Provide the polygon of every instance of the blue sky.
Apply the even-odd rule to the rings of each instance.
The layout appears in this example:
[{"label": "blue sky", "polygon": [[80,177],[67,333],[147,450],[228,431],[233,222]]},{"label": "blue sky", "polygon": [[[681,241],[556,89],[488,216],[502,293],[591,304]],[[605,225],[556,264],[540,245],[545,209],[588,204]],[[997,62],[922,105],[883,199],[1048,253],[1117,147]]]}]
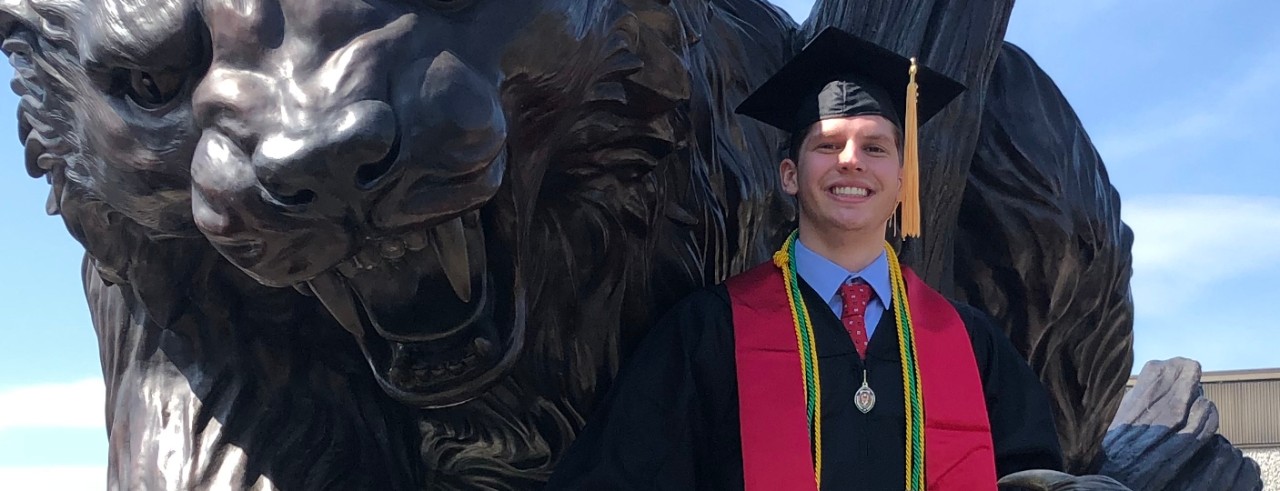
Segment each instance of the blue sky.
[{"label": "blue sky", "polygon": [[[1028,51],[1054,79],[1084,121],[1122,197],[1122,215],[1135,231],[1136,370],[1147,360],[1184,356],[1200,361],[1206,370],[1280,367],[1275,326],[1266,311],[1280,298],[1280,248],[1271,242],[1280,236],[1280,115],[1280,31],[1272,26],[1280,14],[1280,3],[1233,0],[1171,3],[1152,0],[1078,0],[1074,2],[1024,2],[1016,4],[1006,39]],[[0,489],[102,489],[106,454],[101,375],[96,345],[79,281],[80,246],[68,236],[60,219],[42,213],[49,186],[26,176],[14,118],[17,98],[5,89],[0,98],[0,163],[0,268],[10,280],[0,283],[0,311],[5,312],[0,353]],[[808,16],[811,0],[775,0],[799,22]],[[0,62],[0,80],[11,78],[11,66]]]}]

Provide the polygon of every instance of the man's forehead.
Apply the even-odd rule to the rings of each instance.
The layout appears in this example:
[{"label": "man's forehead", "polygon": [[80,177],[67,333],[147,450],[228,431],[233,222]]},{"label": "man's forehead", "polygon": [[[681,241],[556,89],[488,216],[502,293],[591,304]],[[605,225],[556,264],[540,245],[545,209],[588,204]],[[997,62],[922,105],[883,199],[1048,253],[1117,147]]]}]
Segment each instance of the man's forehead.
[{"label": "man's forehead", "polygon": [[848,117],[830,118],[821,120],[813,124],[810,129],[810,133],[823,135],[842,134],[852,130],[863,137],[872,138],[884,137],[889,138],[893,136],[897,127],[885,117],[877,115],[859,115]]},{"label": "man's forehead", "polygon": [[194,0],[89,0],[86,5],[84,23],[91,27],[80,34],[88,51],[86,55],[92,58],[99,58],[105,55],[130,57],[151,53],[177,37],[185,35],[185,31],[192,27],[191,20],[195,13]]}]

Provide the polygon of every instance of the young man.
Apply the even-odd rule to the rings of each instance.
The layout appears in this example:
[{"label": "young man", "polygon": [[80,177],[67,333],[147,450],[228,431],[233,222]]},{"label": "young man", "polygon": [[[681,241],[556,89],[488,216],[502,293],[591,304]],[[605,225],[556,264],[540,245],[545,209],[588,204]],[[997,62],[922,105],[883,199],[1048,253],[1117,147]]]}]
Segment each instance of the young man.
[{"label": "young man", "polygon": [[[886,50],[835,29],[827,29],[742,104],[737,111],[793,133],[791,156],[779,165],[783,190],[799,199],[799,228],[771,261],[685,299],[664,316],[642,343],[557,469],[548,489],[869,489],[994,489],[997,476],[1032,468],[1061,469],[1061,457],[1047,394],[1030,368],[986,314],[943,298],[900,264],[885,240],[888,223],[901,202],[906,233],[919,228],[913,188],[916,111],[922,124],[964,89],[957,83]],[[913,96],[918,78],[921,96],[917,107]]]}]

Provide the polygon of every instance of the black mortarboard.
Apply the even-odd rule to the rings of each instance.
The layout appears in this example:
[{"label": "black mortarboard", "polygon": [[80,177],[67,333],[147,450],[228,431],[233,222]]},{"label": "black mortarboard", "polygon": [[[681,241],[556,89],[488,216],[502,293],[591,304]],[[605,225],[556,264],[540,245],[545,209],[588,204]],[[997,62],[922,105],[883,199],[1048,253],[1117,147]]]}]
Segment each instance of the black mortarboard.
[{"label": "black mortarboard", "polygon": [[902,237],[919,237],[921,225],[919,201],[918,126],[938,113],[966,89],[963,85],[937,72],[917,65],[914,58],[907,58],[834,27],[828,27],[817,35],[773,76],[759,87],[737,107],[736,112],[794,134],[806,131],[809,126],[823,119],[864,115],[880,115],[897,125],[904,132],[903,153],[904,175],[901,195]]},{"label": "black mortarboard", "polygon": [[[827,118],[874,114],[884,116],[900,128],[904,126],[907,95],[912,60],[834,27],[828,27],[811,40],[800,52],[738,106],[736,112],[791,133],[806,129],[813,123]],[[921,88],[918,100],[917,115],[919,123],[927,121],[966,89],[963,85],[937,72],[921,66],[917,67],[916,82]]]}]

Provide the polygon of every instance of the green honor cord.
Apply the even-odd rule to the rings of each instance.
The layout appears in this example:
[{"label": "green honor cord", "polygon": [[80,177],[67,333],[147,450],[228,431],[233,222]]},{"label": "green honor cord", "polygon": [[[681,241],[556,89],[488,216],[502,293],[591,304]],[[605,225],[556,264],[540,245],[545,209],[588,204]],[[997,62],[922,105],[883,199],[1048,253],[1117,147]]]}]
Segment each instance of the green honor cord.
[{"label": "green honor cord", "polygon": [[[909,489],[923,489],[925,482],[924,453],[924,421],[920,379],[905,283],[897,256],[887,241],[884,246],[889,262],[892,287],[892,302],[897,328],[904,381],[906,454],[906,480]],[[802,380],[805,390],[806,414],[813,457],[815,483],[821,488],[822,463],[821,422],[821,391],[817,352],[811,321],[800,290],[797,272],[793,261],[797,232],[793,231],[782,247],[773,257],[774,264],[782,270],[785,287],[796,333],[797,345],[801,360]]]}]

